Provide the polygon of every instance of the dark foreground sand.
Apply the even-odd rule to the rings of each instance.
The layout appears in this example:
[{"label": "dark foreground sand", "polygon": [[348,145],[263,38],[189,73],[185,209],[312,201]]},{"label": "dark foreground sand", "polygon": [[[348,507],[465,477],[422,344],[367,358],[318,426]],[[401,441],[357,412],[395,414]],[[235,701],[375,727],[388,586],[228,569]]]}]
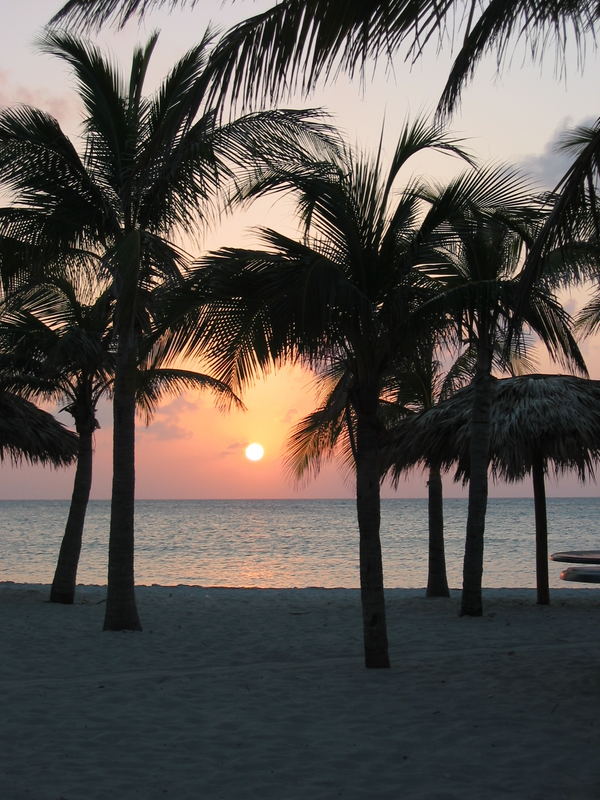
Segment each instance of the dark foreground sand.
[{"label": "dark foreground sand", "polygon": [[48,586],[0,583],[1,679],[0,797],[4,800],[247,800],[376,800],[598,800],[600,796],[600,589],[555,590],[552,607],[536,607],[534,590],[488,590],[484,618],[458,618],[456,591],[451,600],[427,600],[416,590],[388,591],[392,670],[367,672],[362,665],[359,599],[357,590],[255,590],[188,587],[140,587],[138,597],[144,633],[102,633],[104,588],[81,587],[74,607],[47,604]]}]

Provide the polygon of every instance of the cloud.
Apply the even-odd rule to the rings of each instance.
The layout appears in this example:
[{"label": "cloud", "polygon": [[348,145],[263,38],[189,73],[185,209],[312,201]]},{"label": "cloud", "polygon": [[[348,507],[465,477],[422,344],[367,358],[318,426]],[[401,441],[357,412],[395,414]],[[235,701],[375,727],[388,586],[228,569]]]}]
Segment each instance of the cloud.
[{"label": "cloud", "polygon": [[232,455],[237,454],[245,448],[247,442],[238,441],[229,444],[222,450],[218,454],[217,458],[226,458]]},{"label": "cloud", "polygon": [[144,433],[151,438],[162,441],[167,440],[175,440],[188,439],[193,436],[192,430],[181,425],[176,422],[164,421],[155,421],[147,428],[143,429]]},{"label": "cloud", "polygon": [[20,84],[13,84],[5,71],[0,71],[0,107],[10,107],[20,105],[27,105],[39,108],[57,118],[62,124],[66,121],[73,122],[78,117],[78,101],[72,97],[72,91],[69,97],[50,93],[44,89],[33,89]]},{"label": "cloud", "polygon": [[520,163],[525,172],[533,176],[536,181],[545,189],[550,190],[554,188],[570,166],[573,158],[569,153],[557,152],[556,146],[567,129],[580,126],[592,126],[595,122],[595,118],[586,118],[576,122],[569,118],[565,118],[557,128],[541,154],[525,156]]},{"label": "cloud", "polygon": [[150,438],[161,440],[179,440],[192,438],[194,434],[193,430],[184,423],[182,419],[185,415],[196,412],[198,408],[198,403],[189,401],[185,396],[180,396],[160,408],[148,427],[144,428],[140,427],[140,431]]},{"label": "cloud", "polygon": [[281,422],[288,424],[297,421],[298,414],[298,410],[295,408],[291,408],[293,409],[289,409],[281,419]]},{"label": "cloud", "polygon": [[161,414],[178,415],[198,411],[199,406],[198,402],[189,400],[187,396],[181,395],[172,400],[161,408],[158,413]]}]

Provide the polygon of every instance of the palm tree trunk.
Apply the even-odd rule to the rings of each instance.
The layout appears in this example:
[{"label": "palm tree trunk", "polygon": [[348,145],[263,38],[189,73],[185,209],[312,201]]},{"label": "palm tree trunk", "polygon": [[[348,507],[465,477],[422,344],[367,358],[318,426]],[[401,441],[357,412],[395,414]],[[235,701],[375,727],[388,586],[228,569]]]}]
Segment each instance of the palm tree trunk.
[{"label": "palm tree trunk", "polygon": [[380,532],[380,478],[378,429],[376,423],[376,415],[374,411],[369,413],[357,412],[356,463],[357,497],[357,512],[359,531],[359,549],[361,596],[365,661],[366,668],[386,668],[390,666],[388,646]]},{"label": "palm tree trunk", "polygon": [[107,599],[104,626],[104,630],[141,630],[135,597],[134,560],[135,447],[136,368],[136,350],[133,334],[119,336],[113,406],[113,474],[109,546]]},{"label": "palm tree trunk", "polygon": [[429,546],[428,561],[428,577],[426,597],[450,597],[447,579],[446,569],[444,539],[443,492],[441,474],[439,468],[431,466],[429,470],[428,489]]},{"label": "palm tree trunk", "polygon": [[95,421],[75,425],[79,438],[77,464],[69,511],[50,594],[50,602],[72,604],[74,600],[77,573],[81,549],[83,530],[92,481],[93,447],[93,432],[95,428]]},{"label": "palm tree trunk", "polygon": [[532,466],[532,476],[534,495],[536,541],[536,570],[537,600],[538,604],[546,605],[550,604],[549,583],[548,558],[547,525],[546,500],[544,473],[544,463],[540,455],[535,455]]},{"label": "palm tree trunk", "polygon": [[488,491],[488,476],[490,433],[490,416],[493,386],[493,379],[487,372],[478,370],[474,382],[475,386],[470,435],[470,475],[468,501],[468,512],[463,570],[463,585],[460,615],[482,616],[482,586],[484,539]]}]

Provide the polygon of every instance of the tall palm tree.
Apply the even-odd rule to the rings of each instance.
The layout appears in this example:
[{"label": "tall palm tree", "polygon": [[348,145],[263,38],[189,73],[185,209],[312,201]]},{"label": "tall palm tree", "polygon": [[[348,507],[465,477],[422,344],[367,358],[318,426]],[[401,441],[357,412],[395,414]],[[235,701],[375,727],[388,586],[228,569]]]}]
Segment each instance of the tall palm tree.
[{"label": "tall palm tree", "polygon": [[418,217],[420,202],[415,192],[394,193],[399,172],[413,154],[431,149],[462,155],[460,148],[438,127],[420,120],[403,128],[389,169],[384,172],[382,152],[371,158],[347,150],[339,160],[302,166],[296,171],[277,171],[255,189],[255,193],[276,189],[294,191],[304,232],[299,242],[269,228],[259,231],[265,250],[223,249],[202,260],[198,272],[199,291],[215,298],[205,303],[198,330],[198,343],[218,339],[220,346],[207,361],[218,377],[236,387],[262,368],[285,359],[298,359],[318,370],[344,373],[338,390],[352,419],[353,455],[355,468],[365,662],[368,667],[389,667],[380,532],[380,498],[382,426],[379,409],[390,367],[410,340],[409,311],[415,293],[410,285],[412,265],[421,257],[426,261],[432,250],[421,238]]},{"label": "tall palm tree", "polygon": [[[0,373],[5,372],[20,386],[20,391],[29,398],[38,396],[65,404],[63,410],[72,415],[78,437],[77,462],[69,511],[50,594],[50,602],[73,604],[86,513],[92,484],[93,436],[98,427],[97,406],[102,397],[112,395],[115,364],[115,348],[112,333],[112,316],[114,301],[110,290],[80,271],[70,281],[68,275],[54,277],[53,281],[25,289],[9,297],[0,324]],[[166,394],[190,389],[209,388],[235,402],[236,398],[227,386],[209,376],[189,370],[162,367],[161,354],[154,351],[155,339],[145,337],[138,346],[137,409],[149,424],[159,400]],[[152,297],[146,304],[157,303]],[[157,287],[153,294],[161,294]]]},{"label": "tall palm tree", "polygon": [[[441,305],[455,322],[458,339],[472,347],[476,355],[470,441],[470,478],[461,613],[477,617],[482,614],[481,590],[485,520],[487,502],[493,357],[497,342],[506,340],[508,330],[513,329],[512,345],[518,353],[525,326],[536,334],[552,355],[585,374],[586,367],[570,329],[570,319],[546,283],[540,281],[533,283],[524,301],[520,290],[523,261],[539,227],[538,214],[526,206],[527,188],[515,175],[503,197],[490,175],[482,182],[477,202],[456,206],[456,212],[448,216],[448,228],[453,232],[445,249],[446,262],[441,269],[439,265],[423,268],[445,288],[432,302]],[[451,185],[431,201],[446,204],[445,195],[449,192],[454,199],[456,189]],[[465,179],[461,175],[455,182],[460,183]]]},{"label": "tall palm tree", "polygon": [[[449,597],[445,556],[443,490],[442,469],[447,464],[437,459],[437,452],[430,457],[415,458],[414,453],[409,458],[406,449],[406,441],[414,438],[413,430],[427,412],[455,395],[457,391],[472,381],[476,363],[476,353],[473,347],[462,348],[462,343],[450,341],[447,330],[438,330],[436,334],[444,334],[439,343],[429,335],[420,343],[412,357],[403,364],[398,376],[399,390],[397,401],[404,412],[399,418],[397,414],[391,421],[386,449],[389,472],[393,485],[397,487],[402,476],[420,460],[427,470],[428,506],[428,562],[427,597]],[[509,354],[509,365],[507,365],[507,343],[497,341],[493,368],[501,372],[507,368],[533,371],[533,362],[525,353]],[[444,369],[444,363],[452,364],[448,369]]]},{"label": "tall palm tree", "polygon": [[260,156],[282,156],[299,148],[298,142],[323,141],[323,126],[309,113],[272,111],[248,115],[222,124],[206,98],[210,44],[208,36],[181,58],[153,96],[144,97],[144,83],[157,36],[153,35],[146,46],[134,51],[128,81],[96,47],[65,33],[47,32],[41,48],[65,61],[74,72],[86,115],[83,125],[85,151],[82,156],[62,131],[57,121],[39,109],[24,106],[0,112],[0,186],[12,192],[15,204],[0,210],[0,235],[40,247],[50,259],[78,248],[95,252],[110,275],[114,299],[115,375],[113,401],[113,461],[107,605],[104,626],[107,630],[141,629],[134,593],[134,521],[136,385],[140,340],[153,326],[152,314],[144,307],[147,294],[155,285],[176,283],[181,279],[182,253],[168,240],[178,231],[194,229],[214,211],[217,193],[239,164],[245,168]]}]

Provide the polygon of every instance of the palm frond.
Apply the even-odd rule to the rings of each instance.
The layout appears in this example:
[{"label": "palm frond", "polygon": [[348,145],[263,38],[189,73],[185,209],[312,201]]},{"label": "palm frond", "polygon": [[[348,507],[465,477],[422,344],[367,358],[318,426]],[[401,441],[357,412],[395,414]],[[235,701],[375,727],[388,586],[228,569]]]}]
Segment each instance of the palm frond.
[{"label": "palm frond", "polygon": [[320,408],[300,420],[294,427],[288,439],[285,460],[286,469],[297,484],[317,477],[324,463],[337,455],[347,468],[354,465],[354,454],[353,450],[354,428],[349,394],[353,383],[352,375],[345,370],[341,361],[337,366],[336,372],[342,371],[337,381],[327,380],[328,392]]},{"label": "palm frond", "polygon": [[[599,13],[597,3],[584,0],[577,2],[554,0],[547,2],[540,0],[488,0],[474,25],[468,28],[461,48],[455,59],[438,105],[441,114],[450,114],[458,104],[462,90],[474,73],[479,61],[486,53],[495,51],[499,68],[508,56],[510,42],[526,41],[529,54],[533,60],[540,60],[547,54],[548,44],[553,39],[555,43],[555,53],[560,61],[564,56],[568,42],[574,42],[578,52],[582,58],[585,51],[585,36],[593,29]],[[418,45],[413,48],[416,55],[422,51],[422,46]],[[435,0],[431,1],[424,6],[433,6]],[[439,22],[434,22],[435,27],[439,27]]]},{"label": "palm frond", "polygon": [[[99,217],[108,211],[102,191],[89,178],[83,163],[72,144],[62,131],[57,121],[43,111],[25,106],[2,110],[0,114],[0,166],[2,183],[13,195],[19,207],[3,209],[1,227],[3,233],[25,242],[44,246],[47,251],[55,240],[72,244],[75,226],[83,217],[95,234],[100,223]],[[53,216],[51,229],[45,217]]]},{"label": "palm frond", "polygon": [[[47,30],[39,41],[39,47],[44,52],[62,59],[70,66],[77,80],[78,92],[87,113],[85,124],[88,139],[86,158],[103,178],[108,186],[115,186],[117,173],[128,168],[128,154],[123,148],[124,143],[135,144],[129,132],[131,124],[137,121],[128,119],[128,110],[126,100],[126,87],[117,67],[104,57],[97,47],[66,32]],[[139,54],[133,58],[135,63],[140,60]],[[148,44],[152,49],[155,39]]]},{"label": "palm frond", "polygon": [[592,336],[600,330],[600,293],[597,288],[592,297],[578,313],[576,321],[576,328],[585,336]]},{"label": "palm frond", "polygon": [[[520,308],[520,312],[527,325],[537,334],[554,359],[583,376],[588,377],[588,370],[576,340],[572,332],[573,322],[570,316],[562,306],[556,297],[549,293],[533,287],[524,305]],[[512,308],[519,308],[519,286],[513,283],[507,290],[513,295],[511,302]]]},{"label": "palm frond", "polygon": [[523,276],[523,292],[526,293],[533,282],[543,275],[544,256],[550,251],[571,247],[572,243],[587,238],[597,241],[600,234],[600,211],[597,207],[597,185],[600,174],[600,118],[593,127],[579,128],[565,135],[562,145],[565,150],[576,153],[576,157],[554,191],[552,198],[554,202],[529,254]]},{"label": "palm frond", "polygon": [[322,354],[332,347],[344,350],[343,329],[338,334],[331,320],[336,320],[341,326],[354,324],[352,318],[343,311],[353,305],[358,314],[368,305],[364,297],[345,277],[341,265],[332,262],[324,256],[300,243],[267,229],[261,232],[263,240],[271,249],[262,251],[225,248],[204,258],[199,264],[198,274],[202,280],[205,292],[192,335],[191,353],[203,352],[210,341],[219,341],[219,347],[205,354],[218,377],[235,386],[245,383],[259,369],[295,355],[318,362]]},{"label": "palm frond", "polygon": [[341,5],[330,0],[312,0],[308,3],[297,0],[286,0],[232,28],[218,43],[211,58],[215,94],[220,98],[227,96],[248,106],[267,99],[274,103],[285,93],[297,90],[308,91],[318,79],[333,77],[342,66],[352,74],[360,70],[367,57],[390,51],[390,38],[402,15],[404,0],[370,3],[354,0]]},{"label": "palm frond", "polygon": [[140,19],[153,8],[157,8],[163,5],[168,5],[173,8],[179,5],[194,5],[198,0],[68,0],[52,18],[49,24],[53,25],[68,22],[78,27],[103,26],[109,19],[114,18],[118,27],[122,27],[131,19],[137,15]]},{"label": "palm frond", "polygon": [[[595,0],[488,0],[484,3],[449,0],[348,0],[343,5],[332,0],[281,0],[268,9],[233,27],[222,38],[213,52],[210,67],[213,77],[213,92],[222,102],[226,97],[250,105],[269,99],[272,103],[285,94],[296,90],[311,91],[318,81],[334,78],[342,68],[351,76],[361,72],[369,58],[391,60],[405,45],[408,58],[418,59],[435,36],[440,46],[453,41],[455,32],[463,37],[462,46],[457,55],[439,104],[440,113],[450,113],[459,101],[461,91],[485,53],[495,51],[499,68],[507,58],[510,44],[524,41],[533,60],[542,60],[553,40],[558,64],[564,63],[567,42],[573,42],[581,62],[585,56],[587,34],[592,33],[600,12]],[[113,17],[121,27],[135,15],[143,16],[149,9],[166,4],[168,0],[69,0],[52,19],[51,24],[68,21],[78,25],[101,25]],[[187,5],[193,7],[195,0],[188,0]],[[179,0],[169,0],[174,8]]]},{"label": "palm frond", "polygon": [[138,383],[136,393],[137,410],[148,426],[164,396],[180,394],[186,391],[201,390],[210,390],[224,407],[234,405],[240,409],[244,409],[243,403],[228,385],[208,375],[188,370],[155,366],[151,364],[146,368],[141,368],[138,372]]}]

